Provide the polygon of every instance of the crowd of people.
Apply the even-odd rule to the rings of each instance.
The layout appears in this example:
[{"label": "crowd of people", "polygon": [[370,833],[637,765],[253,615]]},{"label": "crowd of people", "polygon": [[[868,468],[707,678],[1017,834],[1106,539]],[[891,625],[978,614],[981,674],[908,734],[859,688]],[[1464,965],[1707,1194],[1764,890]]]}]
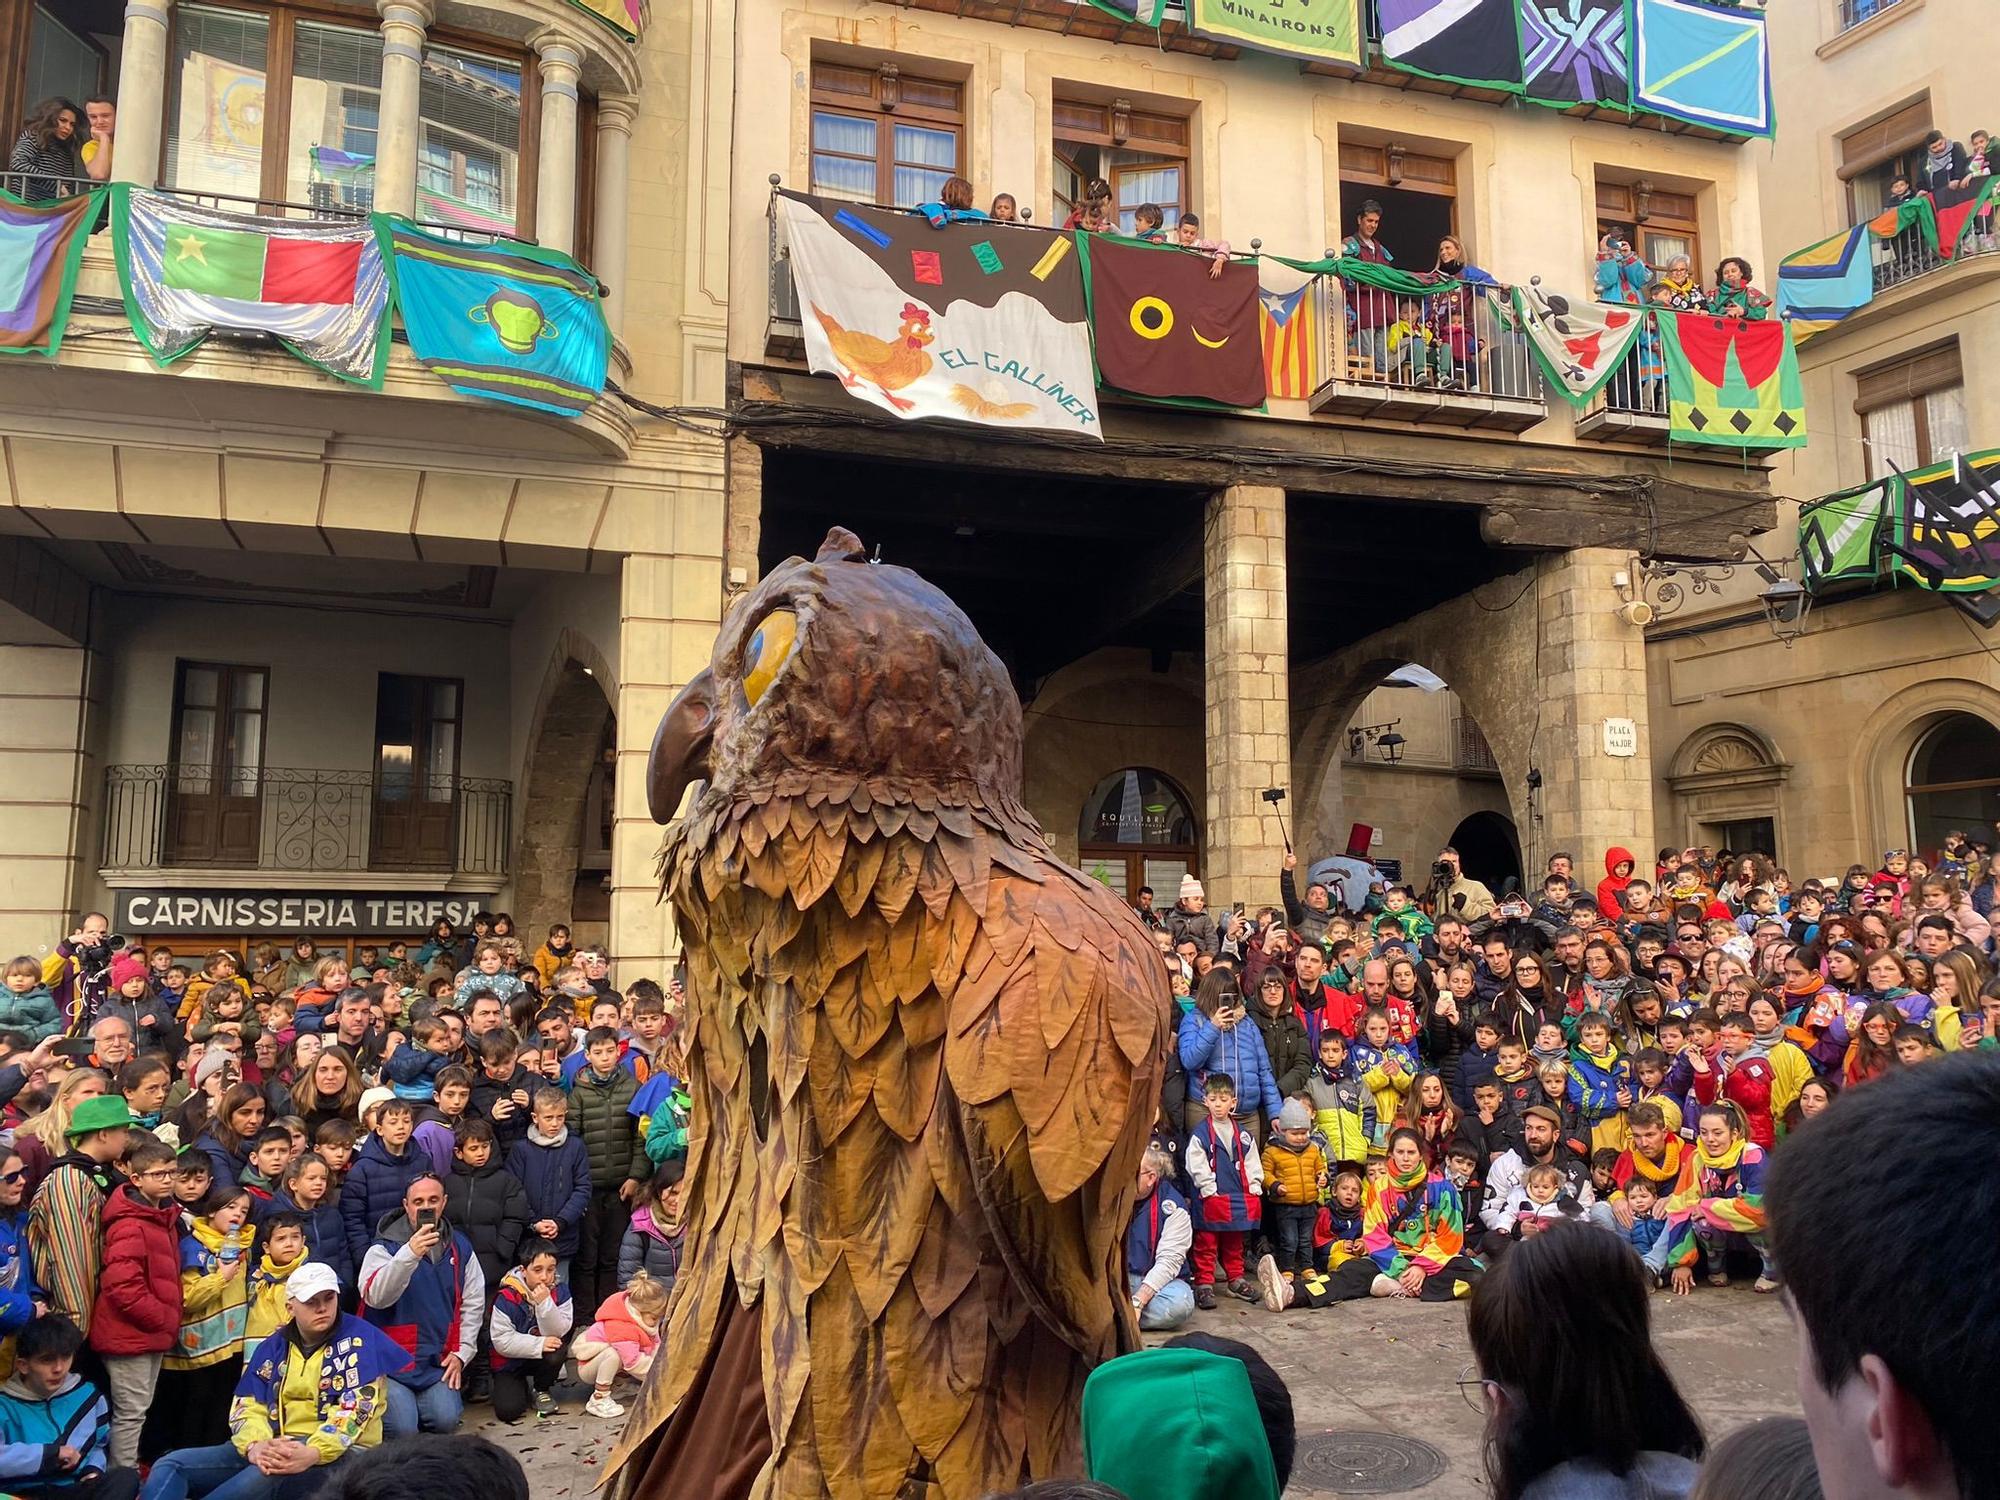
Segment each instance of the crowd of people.
[{"label": "crowd of people", "polygon": [[468,1403],[488,1401],[502,1422],[549,1419],[566,1372],[588,1387],[587,1417],[619,1419],[618,1382],[646,1375],[681,1259],[688,1110],[677,987],[641,979],[618,991],[603,948],[574,948],[562,926],[529,953],[506,914],[480,914],[463,934],[446,923],[410,940],[321,954],[311,940],[218,949],[195,961],[112,936],[102,914],[88,914],[48,957],[7,963],[0,1007],[0,1299],[0,1493],[270,1500],[315,1492],[352,1456],[393,1438],[456,1430]]},{"label": "crowd of people", "polygon": [[1132,1299],[1144,1327],[1168,1330],[1228,1294],[1278,1310],[1364,1297],[1463,1297],[1498,1260],[1565,1221],[1593,1226],[1624,1243],[1639,1275],[1678,1294],[1729,1285],[1740,1264],[1766,1294],[1784,1283],[1764,1212],[1765,1173],[1789,1135],[1835,1098],[1953,1054],[2000,1046],[2000,996],[1991,919],[2000,885],[1989,845],[1954,832],[1934,865],[1904,850],[1798,883],[1763,855],[1667,848],[1646,866],[1628,849],[1610,848],[1594,886],[1567,853],[1552,854],[1532,896],[1510,886],[1497,898],[1444,849],[1425,893],[1376,880],[1351,910],[1332,879],[1297,888],[1297,859],[1287,855],[1274,906],[1213,916],[1192,876],[1164,912],[1142,890],[1137,911],[1156,934],[1181,1015],[1126,1251]]}]

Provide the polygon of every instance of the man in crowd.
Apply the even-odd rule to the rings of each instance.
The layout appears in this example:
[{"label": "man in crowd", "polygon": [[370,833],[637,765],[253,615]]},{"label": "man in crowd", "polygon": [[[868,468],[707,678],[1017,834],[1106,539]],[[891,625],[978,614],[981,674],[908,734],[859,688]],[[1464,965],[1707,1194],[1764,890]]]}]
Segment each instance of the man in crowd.
[{"label": "man in crowd", "polygon": [[125,1098],[114,1094],[85,1099],[72,1110],[66,1134],[71,1150],[55,1162],[33,1198],[26,1224],[37,1284],[44,1289],[50,1309],[63,1314],[87,1336],[101,1272],[100,1214],[107,1195],[124,1180],[116,1165],[123,1156],[132,1122]]},{"label": "man in crowd", "polygon": [[80,155],[87,175],[92,181],[103,182],[110,180],[113,163],[113,150],[116,122],[115,100],[99,94],[86,100],[84,107],[89,137],[82,145]]},{"label": "man in crowd", "polygon": [[1295,873],[1298,862],[1295,853],[1288,850],[1284,857],[1280,877],[1280,893],[1287,923],[1298,935],[1302,942],[1320,944],[1324,939],[1330,914],[1330,894],[1325,885],[1318,882],[1309,883],[1302,903],[1296,889]]},{"label": "man in crowd", "polygon": [[1155,894],[1151,886],[1141,886],[1133,909],[1143,925],[1151,932],[1163,932],[1167,930],[1164,916],[1156,910],[1154,904]]},{"label": "man in crowd", "polygon": [[[1518,1210],[1526,1197],[1525,1180],[1530,1167],[1552,1164],[1563,1176],[1562,1193],[1574,1197],[1580,1209],[1591,1210],[1595,1200],[1588,1166],[1566,1149],[1561,1142],[1562,1117],[1551,1105],[1532,1104],[1522,1111],[1521,1142],[1497,1157],[1491,1165],[1480,1217],[1487,1231],[1482,1254],[1498,1254],[1515,1239]],[[1602,1220],[1610,1224],[1608,1210]]]},{"label": "man in crowd", "polygon": [[119,1069],[134,1057],[133,1031],[131,1025],[121,1017],[107,1016],[97,1021],[90,1033],[94,1045],[93,1066],[100,1068],[115,1078]]},{"label": "man in crowd", "polygon": [[229,1500],[300,1500],[333,1481],[354,1456],[383,1442],[392,1376],[409,1365],[410,1355],[388,1335],[359,1318],[339,1311],[339,1277],[326,1265],[310,1261],[291,1274],[284,1285],[287,1322],[255,1346],[236,1388],[230,1411],[231,1441],[217,1446],[173,1451],[155,1464],[145,1491],[146,1500],[190,1500],[225,1491]]},{"label": "man in crowd", "polygon": [[1435,859],[1437,898],[1436,911],[1457,915],[1469,924],[1477,922],[1494,910],[1495,900],[1490,890],[1480,881],[1468,877],[1463,873],[1459,852],[1454,848],[1446,845]]},{"label": "man in crowd", "polygon": [[386,1217],[366,1253],[360,1273],[361,1298],[367,1320],[413,1352],[413,1362],[393,1375],[385,1427],[391,1438],[423,1431],[446,1433],[456,1430],[463,1413],[463,1371],[475,1350],[487,1303],[485,1282],[471,1241],[444,1220],[445,1187],[439,1178],[427,1172],[414,1178],[404,1192],[402,1213]]}]

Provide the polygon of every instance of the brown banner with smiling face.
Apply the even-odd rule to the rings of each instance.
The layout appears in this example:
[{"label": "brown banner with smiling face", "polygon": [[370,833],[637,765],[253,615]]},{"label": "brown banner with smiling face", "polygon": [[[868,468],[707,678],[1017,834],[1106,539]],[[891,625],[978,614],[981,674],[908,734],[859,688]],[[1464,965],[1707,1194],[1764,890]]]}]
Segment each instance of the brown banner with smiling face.
[{"label": "brown banner with smiling face", "polygon": [[1162,398],[1201,399],[1235,407],[1256,407],[1267,399],[1257,311],[1259,283],[1254,264],[1231,262],[1213,277],[1214,258],[1198,252],[1129,244],[1098,236],[1088,242],[1090,301],[1097,360],[1102,384],[1135,394]]}]

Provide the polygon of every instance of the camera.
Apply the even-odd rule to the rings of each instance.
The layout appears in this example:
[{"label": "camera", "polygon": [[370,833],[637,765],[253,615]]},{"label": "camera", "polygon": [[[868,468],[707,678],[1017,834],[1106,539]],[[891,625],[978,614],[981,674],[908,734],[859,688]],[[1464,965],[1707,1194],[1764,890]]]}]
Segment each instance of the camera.
[{"label": "camera", "polygon": [[1455,870],[1449,861],[1441,859],[1434,862],[1431,868],[1431,876],[1434,883],[1441,884],[1450,884],[1455,877]]}]

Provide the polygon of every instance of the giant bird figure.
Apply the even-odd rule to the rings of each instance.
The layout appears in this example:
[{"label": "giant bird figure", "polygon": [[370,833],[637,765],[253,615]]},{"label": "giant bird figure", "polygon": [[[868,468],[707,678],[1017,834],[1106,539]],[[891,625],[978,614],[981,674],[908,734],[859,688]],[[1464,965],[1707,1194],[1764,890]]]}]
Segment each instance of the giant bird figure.
[{"label": "giant bird figure", "polygon": [[687,1173],[688,1242],[659,1358],[610,1466],[614,1492],[638,1500],[926,1496],[970,1500],[1034,1477],[1077,1472],[1081,1386],[1095,1364],[1137,1345],[1121,1250],[1156,1104],[1172,1005],[1156,945],[1117,896],[1059,861],[1020,802],[1022,717],[1005,669],[949,598],[906,569],[869,563],[855,535],[834,528],[813,560],[788,559],[732,609],[705,669],[670,706],[653,745],[648,790],[653,817],[667,822],[692,781],[707,781],[666,839],[661,868],[686,949],[692,1116]]}]

